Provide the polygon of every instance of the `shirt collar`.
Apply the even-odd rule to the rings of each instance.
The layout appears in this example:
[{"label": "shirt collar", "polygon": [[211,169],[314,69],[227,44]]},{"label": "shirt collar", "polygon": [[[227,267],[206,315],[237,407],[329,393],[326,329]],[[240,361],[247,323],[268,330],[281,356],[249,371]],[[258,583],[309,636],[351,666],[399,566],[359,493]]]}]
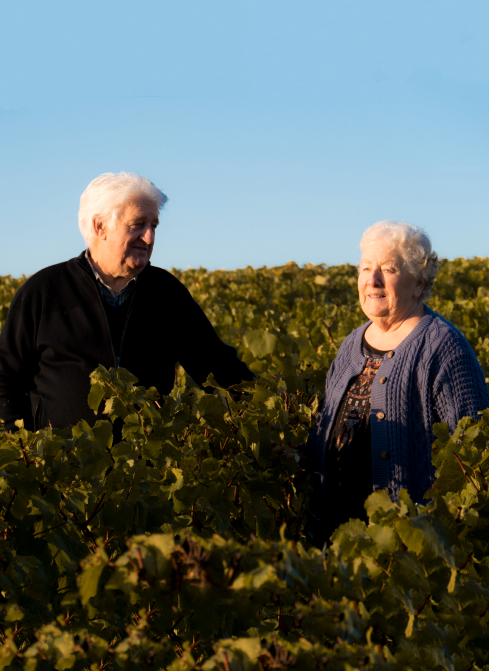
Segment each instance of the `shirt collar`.
[{"label": "shirt collar", "polygon": [[96,279],[109,293],[113,298],[118,298],[127,288],[132,282],[136,282],[139,276],[137,275],[126,283],[126,285],[120,290],[116,292],[104,282],[104,281],[93,265],[91,259],[89,249],[85,250],[85,257],[88,263],[90,268],[94,275]]}]

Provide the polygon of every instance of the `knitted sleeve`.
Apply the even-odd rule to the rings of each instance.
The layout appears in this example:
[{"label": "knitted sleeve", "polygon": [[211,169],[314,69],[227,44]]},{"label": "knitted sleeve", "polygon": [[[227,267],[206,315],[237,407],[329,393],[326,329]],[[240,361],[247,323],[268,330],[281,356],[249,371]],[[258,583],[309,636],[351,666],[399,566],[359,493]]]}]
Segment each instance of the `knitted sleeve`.
[{"label": "knitted sleeve", "polygon": [[433,385],[433,405],[439,420],[448,424],[450,431],[454,431],[459,420],[466,416],[477,418],[477,413],[489,407],[489,394],[482,369],[470,345],[460,333],[453,329],[444,339],[437,353],[437,360],[436,373]]},{"label": "knitted sleeve", "polygon": [[325,401],[319,417],[314,425],[310,430],[307,442],[301,449],[307,456],[309,458],[313,457],[318,445],[319,433],[324,410],[328,396],[328,385],[334,377],[334,375],[337,358],[335,358],[330,367],[327,375],[325,391]]}]

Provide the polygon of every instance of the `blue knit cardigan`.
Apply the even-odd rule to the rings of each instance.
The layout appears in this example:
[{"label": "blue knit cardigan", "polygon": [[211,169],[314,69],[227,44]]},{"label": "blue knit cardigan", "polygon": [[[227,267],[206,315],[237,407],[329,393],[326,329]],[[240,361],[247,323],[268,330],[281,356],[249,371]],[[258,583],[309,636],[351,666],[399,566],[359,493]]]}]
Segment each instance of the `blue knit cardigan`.
[{"label": "blue knit cardigan", "polygon": [[[483,372],[471,347],[464,337],[453,325],[425,306],[425,315],[409,335],[393,350],[385,355],[374,381],[371,393],[372,470],[374,490],[387,489],[392,500],[396,502],[400,488],[407,488],[414,502],[421,502],[434,479],[434,470],[431,459],[431,447],[435,438],[432,431],[433,423],[446,421],[452,433],[461,418],[465,416],[476,417],[479,411],[489,407],[489,396]],[[315,482],[324,496],[325,490],[325,462],[329,438],[338,409],[351,379],[362,372],[366,359],[362,350],[362,338],[370,320],[350,334],[341,345],[327,376],[325,400],[317,430],[312,433],[305,452],[314,453]]]}]

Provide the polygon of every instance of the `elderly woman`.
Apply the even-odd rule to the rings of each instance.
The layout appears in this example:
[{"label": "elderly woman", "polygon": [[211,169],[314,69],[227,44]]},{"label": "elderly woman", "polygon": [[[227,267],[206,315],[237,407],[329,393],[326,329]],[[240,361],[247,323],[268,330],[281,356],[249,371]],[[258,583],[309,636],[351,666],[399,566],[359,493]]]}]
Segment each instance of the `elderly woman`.
[{"label": "elderly woman", "polygon": [[392,500],[396,501],[400,488],[406,488],[415,502],[420,502],[435,478],[431,460],[431,448],[434,438],[432,427],[435,422],[446,422],[452,432],[463,416],[476,417],[479,411],[489,406],[489,397],[483,373],[474,353],[464,336],[452,325],[423,303],[430,297],[439,264],[428,237],[421,229],[408,224],[384,221],[375,224],[365,232],[360,244],[362,255],[358,270],[358,287],[360,304],[369,321],[354,331],[342,344],[327,376],[325,401],[317,431],[310,439],[309,446],[314,451],[316,505],[312,506],[315,514],[311,523],[311,540],[321,544],[337,526],[351,518],[365,518],[364,500],[373,490],[387,489]]}]

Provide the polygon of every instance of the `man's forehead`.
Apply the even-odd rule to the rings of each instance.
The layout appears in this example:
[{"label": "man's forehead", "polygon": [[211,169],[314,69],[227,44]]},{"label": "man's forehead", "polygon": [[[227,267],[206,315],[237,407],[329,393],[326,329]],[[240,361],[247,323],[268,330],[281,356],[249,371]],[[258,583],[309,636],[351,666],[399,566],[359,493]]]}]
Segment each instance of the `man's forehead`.
[{"label": "man's forehead", "polygon": [[125,216],[133,217],[144,216],[151,216],[158,221],[159,215],[159,206],[150,199],[138,198],[138,199],[127,201],[121,209]]}]

